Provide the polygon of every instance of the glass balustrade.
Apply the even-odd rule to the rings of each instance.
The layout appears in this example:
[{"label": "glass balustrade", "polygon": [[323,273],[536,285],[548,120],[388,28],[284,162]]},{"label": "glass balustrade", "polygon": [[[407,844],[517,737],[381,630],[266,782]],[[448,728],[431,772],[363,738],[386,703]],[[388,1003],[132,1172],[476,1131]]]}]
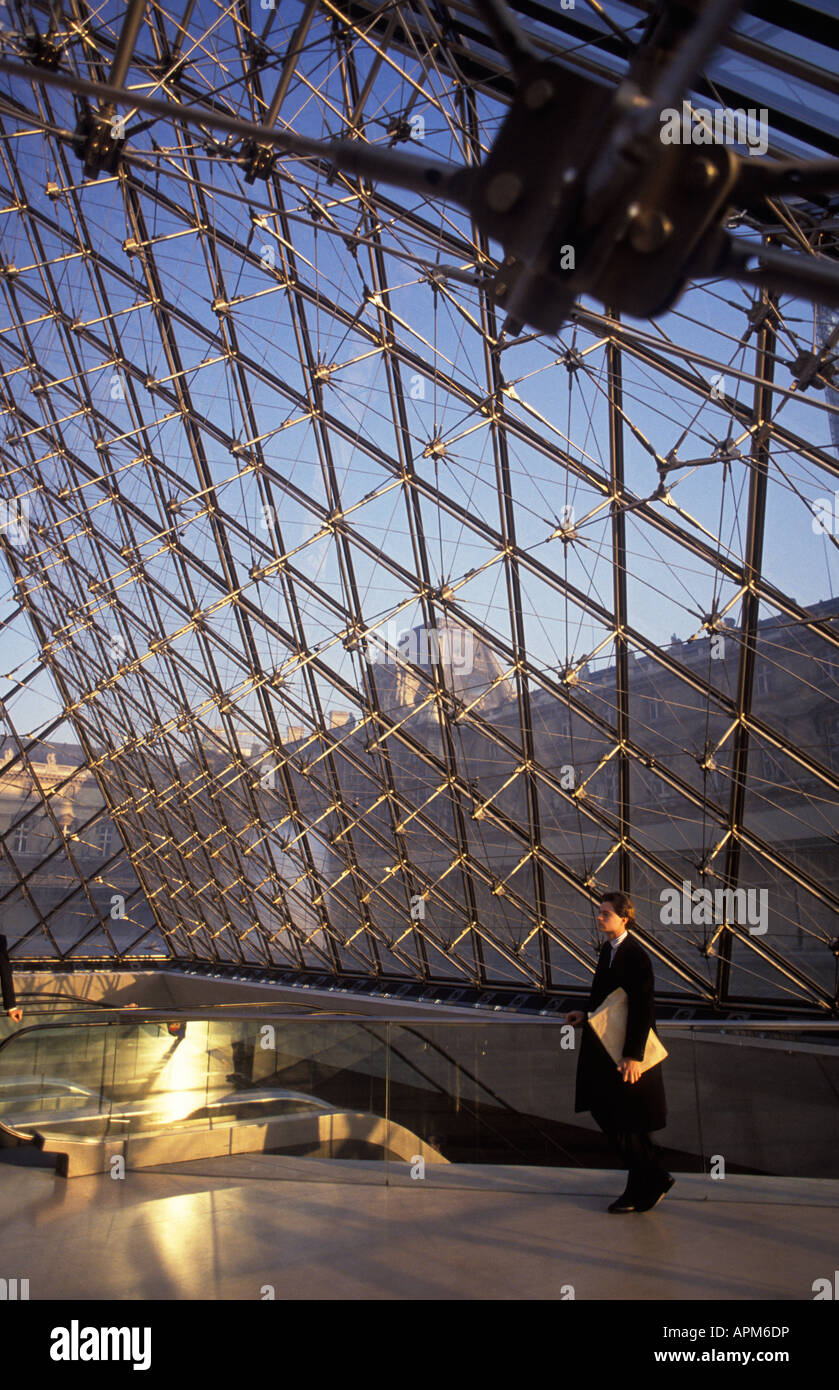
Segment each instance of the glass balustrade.
[{"label": "glass balustrade", "polygon": [[[426,1181],[466,1181],[474,1164],[501,1170],[613,1168],[616,1162],[590,1115],[574,1113],[574,1084],[579,1036],[554,1019],[398,1020],[238,1006],[191,1011],[67,1008],[28,1010],[22,1026],[0,1038],[0,1124],[20,1135],[35,1136],[49,1151],[71,1153],[90,1145],[125,1153],[128,1167],[247,1154],[335,1160],[329,1174],[389,1182],[422,1172]],[[664,1023],[659,1030],[670,1054],[665,1064],[670,1122],[659,1136],[672,1171],[741,1173],[818,1178],[839,1178],[839,1028],[835,1025],[762,1026]],[[264,1175],[307,1176],[306,1163],[264,1165]]]}]

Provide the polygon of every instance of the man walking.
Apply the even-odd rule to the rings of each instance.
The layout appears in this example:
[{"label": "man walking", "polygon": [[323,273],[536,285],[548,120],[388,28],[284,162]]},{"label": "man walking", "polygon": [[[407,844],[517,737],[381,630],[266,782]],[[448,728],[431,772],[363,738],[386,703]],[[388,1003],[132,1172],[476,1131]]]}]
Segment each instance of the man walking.
[{"label": "man walking", "polygon": [[[588,1003],[588,1013],[595,1009],[619,986],[625,990],[628,1002],[627,1026],[621,1061],[616,1065],[591,1027],[584,1028],[577,1069],[576,1111],[589,1110],[628,1170],[626,1189],[607,1209],[616,1214],[647,1212],[659,1203],[676,1181],[661,1164],[658,1149],[649,1135],[666,1125],[666,1104],[660,1063],[642,1072],[641,1065],[649,1032],[654,1026],[654,980],[651,959],[628,929],[635,925],[634,906],[626,893],[612,892],[603,895],[598,912],[598,927],[607,939],[601,949]],[[583,1027],[589,1014],[572,1010],[566,1020],[575,1027]]]}]

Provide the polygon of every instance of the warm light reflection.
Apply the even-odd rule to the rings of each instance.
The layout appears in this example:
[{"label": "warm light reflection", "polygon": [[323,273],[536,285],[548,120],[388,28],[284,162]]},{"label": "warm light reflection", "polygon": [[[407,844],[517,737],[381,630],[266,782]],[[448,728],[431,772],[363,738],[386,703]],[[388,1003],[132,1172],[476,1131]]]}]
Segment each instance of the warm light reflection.
[{"label": "warm light reflection", "polygon": [[[155,1197],[153,1220],[145,1219],[140,1223],[133,1222],[122,1238],[122,1258],[138,1269],[153,1267],[156,1271],[155,1297],[205,1297],[201,1282],[207,1265],[216,1266],[214,1245],[217,1219],[223,1212],[217,1212],[217,1197],[222,1196],[222,1204],[226,1204],[227,1195],[208,1191]],[[201,1252],[202,1261],[184,1261],[184,1251]]]},{"label": "warm light reflection", "polygon": [[160,1041],[164,1062],[149,1098],[156,1118],[164,1123],[183,1120],[206,1103],[208,1077],[207,1058],[207,1041],[208,1025],[204,1023],[188,1023],[184,1038],[172,1038],[164,1031]]}]

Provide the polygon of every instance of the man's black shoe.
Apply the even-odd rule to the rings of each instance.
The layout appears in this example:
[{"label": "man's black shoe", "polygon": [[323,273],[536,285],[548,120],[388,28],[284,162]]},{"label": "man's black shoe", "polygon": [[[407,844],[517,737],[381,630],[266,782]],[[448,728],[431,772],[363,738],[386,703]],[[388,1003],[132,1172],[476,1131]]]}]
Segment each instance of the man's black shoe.
[{"label": "man's black shoe", "polygon": [[658,1193],[650,1199],[636,1204],[634,1210],[638,1212],[646,1212],[652,1210],[664,1197],[673,1187],[675,1180],[672,1175],[667,1174]]},{"label": "man's black shoe", "polygon": [[616,1214],[630,1213],[636,1211],[636,1207],[634,1203],[627,1193],[624,1193],[609,1205],[607,1210],[611,1213]]}]

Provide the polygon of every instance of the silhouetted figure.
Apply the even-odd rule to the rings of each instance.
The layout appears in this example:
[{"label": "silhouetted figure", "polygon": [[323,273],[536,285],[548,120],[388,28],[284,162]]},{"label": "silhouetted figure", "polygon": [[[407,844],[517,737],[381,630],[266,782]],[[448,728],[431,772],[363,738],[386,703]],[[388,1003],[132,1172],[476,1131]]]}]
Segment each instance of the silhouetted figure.
[{"label": "silhouetted figure", "polygon": [[7,940],[5,935],[0,934],[0,983],[2,987],[3,1008],[14,1022],[21,1022],[23,1015],[23,1010],[17,1004],[12,969],[7,947]]}]

